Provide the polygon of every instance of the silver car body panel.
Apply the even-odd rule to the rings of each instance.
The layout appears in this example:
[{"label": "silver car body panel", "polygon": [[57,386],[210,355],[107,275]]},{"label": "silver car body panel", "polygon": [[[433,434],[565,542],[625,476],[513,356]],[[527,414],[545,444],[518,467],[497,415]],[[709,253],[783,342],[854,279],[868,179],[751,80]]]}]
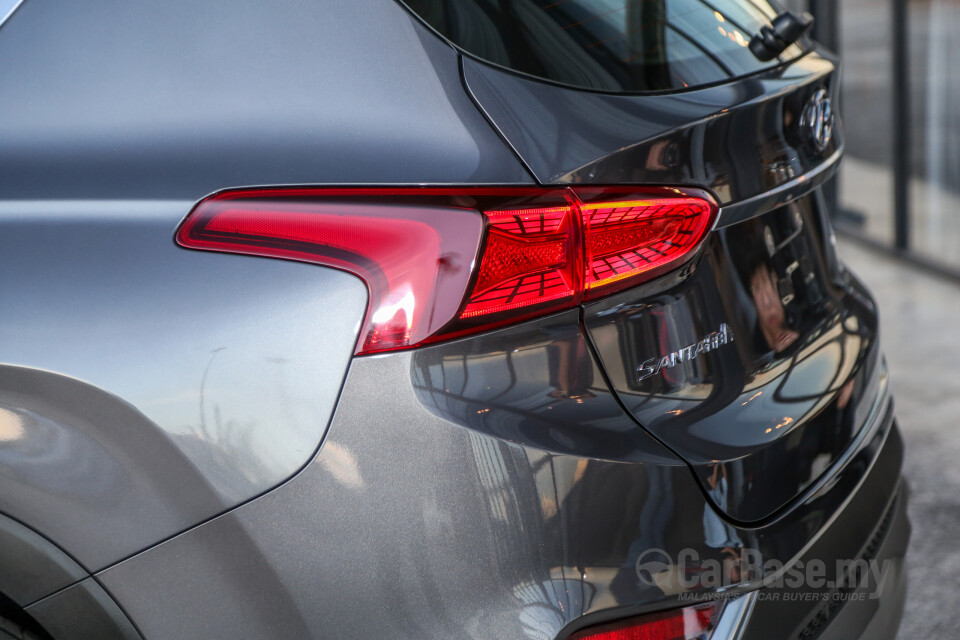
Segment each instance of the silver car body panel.
[{"label": "silver car body panel", "polygon": [[287,0],[282,7],[256,0],[201,0],[158,2],[47,0],[24,3],[0,32],[0,199],[182,199],[195,201],[212,192],[231,187],[286,184],[424,183],[532,183],[532,179],[462,89],[457,54],[394,2],[378,0]]},{"label": "silver car body panel", "polygon": [[302,467],[315,453],[332,414],[366,305],[366,288],[360,280],[343,272],[299,263],[183,250],[172,242],[172,231],[191,206],[184,202],[4,203],[0,208],[0,395],[0,510],[42,533],[93,572],[274,487]]},{"label": "silver car body panel", "polygon": [[[428,360],[512,362],[513,377],[447,378],[451,394],[465,384],[487,386],[490,397],[526,387],[537,411],[564,413],[571,404],[604,403],[605,385],[594,380],[589,393],[545,398],[551,349],[562,340],[561,317],[491,334],[502,349],[487,353],[471,339],[423,349],[354,360],[334,420],[320,454],[296,477],[270,493],[97,575],[148,638],[321,637],[373,637],[554,638],[586,624],[677,605],[679,591],[640,582],[634,567],[641,552],[649,548],[710,550],[702,522],[716,515],[688,469],[628,418],[620,429],[635,432],[632,460],[624,462],[554,452],[485,433],[487,427],[437,414],[436,406],[415,391],[422,379],[417,360],[425,352]],[[887,403],[849,457],[786,516],[760,529],[729,528],[745,545],[788,565],[818,541],[839,557],[856,557],[861,543],[830,527],[841,512],[868,523],[879,520],[897,486],[901,447]],[[742,583],[730,592],[757,589],[758,584]]]},{"label": "silver car body panel", "polygon": [[[368,292],[359,279],[339,271],[278,260],[188,251],[173,244],[174,229],[198,199],[224,188],[271,184],[456,183],[530,184],[532,179],[462,89],[458,55],[395,3],[376,0],[291,1],[282,8],[254,0],[233,2],[227,12],[218,0],[148,3],[48,1],[23,3],[0,31],[0,319],[0,511],[38,532],[92,573],[267,491],[300,469],[319,447],[354,347]],[[327,63],[350,58],[351,65]]]},{"label": "silver car body panel", "polygon": [[25,0],[0,0],[0,28],[8,20],[22,3]]}]

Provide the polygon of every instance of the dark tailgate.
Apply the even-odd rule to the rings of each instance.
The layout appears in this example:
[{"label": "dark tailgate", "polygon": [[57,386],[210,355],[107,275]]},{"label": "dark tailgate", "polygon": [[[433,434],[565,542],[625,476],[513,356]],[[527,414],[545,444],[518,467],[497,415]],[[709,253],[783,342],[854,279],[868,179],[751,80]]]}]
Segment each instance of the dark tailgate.
[{"label": "dark tailgate", "polygon": [[877,406],[882,366],[876,344],[876,314],[871,299],[853,277],[837,268],[819,186],[832,175],[843,146],[838,125],[827,145],[817,146],[803,118],[804,108],[835,93],[836,62],[813,51],[787,65],[725,84],[690,91],[645,95],[620,95],[580,90],[532,80],[465,57],[463,74],[473,97],[542,183],[687,185],[710,189],[721,204],[721,216],[702,253],[689,266],[656,282],[585,306],[584,322],[603,367],[619,397],[638,422],[690,463],[714,503],[736,521],[756,522],[773,515],[838,461]]}]

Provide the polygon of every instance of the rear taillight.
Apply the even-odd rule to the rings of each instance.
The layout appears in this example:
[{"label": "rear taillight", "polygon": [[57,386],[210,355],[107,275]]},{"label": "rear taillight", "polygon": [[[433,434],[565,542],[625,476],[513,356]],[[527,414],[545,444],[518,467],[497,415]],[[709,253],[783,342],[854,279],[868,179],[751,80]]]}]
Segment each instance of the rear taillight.
[{"label": "rear taillight", "polygon": [[571,636],[569,640],[709,640],[716,625],[722,605],[715,602],[703,604],[649,615],[583,630]]},{"label": "rear taillight", "polygon": [[581,292],[580,227],[575,203],[571,202],[562,206],[486,212],[488,226],[482,255],[473,285],[461,318],[465,319],[522,309],[532,305],[546,305],[542,310],[565,308],[577,303]]},{"label": "rear taillight", "polygon": [[671,189],[481,187],[483,188],[336,188],[239,190],[220,193],[202,200],[180,226],[176,240],[184,247],[313,262],[351,272],[365,281],[371,298],[356,353],[366,354],[408,347],[475,332],[578,305],[582,300],[594,298],[644,282],[685,262],[702,243],[713,222],[717,207],[706,193]]},{"label": "rear taillight", "polygon": [[713,223],[715,205],[702,194],[695,195],[677,190],[660,190],[655,194],[628,188],[575,188],[583,217],[585,245],[585,299],[592,299],[648,281],[682,264],[700,244]]}]

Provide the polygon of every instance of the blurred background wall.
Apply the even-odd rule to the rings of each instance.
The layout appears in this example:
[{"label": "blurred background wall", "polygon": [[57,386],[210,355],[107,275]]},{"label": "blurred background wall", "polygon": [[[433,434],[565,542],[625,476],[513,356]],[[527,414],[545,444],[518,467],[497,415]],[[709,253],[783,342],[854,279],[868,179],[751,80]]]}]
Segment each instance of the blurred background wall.
[{"label": "blurred background wall", "polygon": [[814,37],[843,55],[840,106],[846,133],[846,154],[837,183],[837,224],[842,230],[894,251],[911,260],[960,278],[960,0],[789,0],[784,3],[792,10],[810,10],[817,18]]}]

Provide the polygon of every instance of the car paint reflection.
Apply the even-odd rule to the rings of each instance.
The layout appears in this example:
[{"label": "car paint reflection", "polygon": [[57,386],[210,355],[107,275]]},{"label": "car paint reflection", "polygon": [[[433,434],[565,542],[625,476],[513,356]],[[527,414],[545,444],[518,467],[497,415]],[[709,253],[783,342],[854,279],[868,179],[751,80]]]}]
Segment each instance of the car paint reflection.
[{"label": "car paint reflection", "polygon": [[[721,500],[713,495],[715,506],[738,521],[755,522],[769,516],[817,479],[842,454],[863,424],[865,408],[873,405],[879,356],[876,346],[876,314],[868,295],[852,279],[847,283],[820,249],[823,231],[815,201],[807,198],[745,223],[716,231],[691,274],[666,292],[631,291],[587,307],[585,323],[618,396],[641,424],[692,464],[707,494],[717,464],[723,465],[730,491]],[[687,359],[650,377],[640,372],[646,360],[696,342],[721,326],[730,326],[733,338],[723,346]]]},{"label": "car paint reflection", "polygon": [[578,312],[574,310],[539,321],[449,344],[442,348],[421,350],[414,354],[411,374],[418,399],[435,414],[476,430],[513,442],[556,452],[584,455],[613,460],[644,460],[649,453],[649,437],[622,409],[607,387],[580,329]]}]

